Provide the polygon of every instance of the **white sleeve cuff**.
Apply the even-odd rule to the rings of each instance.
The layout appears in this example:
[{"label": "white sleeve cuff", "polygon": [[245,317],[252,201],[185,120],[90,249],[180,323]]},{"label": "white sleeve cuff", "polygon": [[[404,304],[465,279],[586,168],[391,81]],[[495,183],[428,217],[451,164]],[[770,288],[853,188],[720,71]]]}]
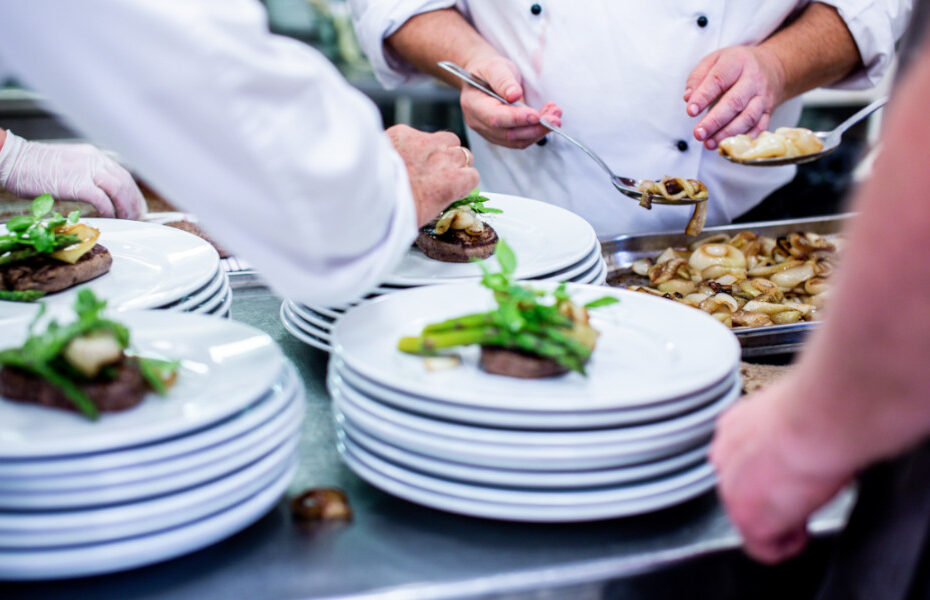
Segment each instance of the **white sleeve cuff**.
[{"label": "white sleeve cuff", "polygon": [[423,76],[407,61],[386,47],[385,39],[393,34],[411,18],[422,13],[449,8],[457,5],[456,0],[350,0],[353,21],[359,41],[373,68],[375,76],[385,88],[391,89],[407,82]]},{"label": "white sleeve cuff", "polygon": [[895,44],[902,36],[908,24],[913,5],[913,0],[818,0],[837,9],[857,44],[864,68],[857,70],[841,81],[830,87],[841,89],[864,89],[878,85],[892,63],[895,53]]}]

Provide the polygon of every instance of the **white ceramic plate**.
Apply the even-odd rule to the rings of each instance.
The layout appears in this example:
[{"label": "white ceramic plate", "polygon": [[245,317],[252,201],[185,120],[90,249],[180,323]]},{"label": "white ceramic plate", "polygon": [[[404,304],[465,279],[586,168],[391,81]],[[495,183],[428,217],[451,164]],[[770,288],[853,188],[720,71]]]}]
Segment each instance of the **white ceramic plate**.
[{"label": "white ceramic plate", "polygon": [[313,314],[311,310],[304,308],[297,304],[286,300],[291,315],[304,322],[323,332],[330,334],[334,323]]},{"label": "white ceramic plate", "polygon": [[231,318],[231,306],[233,298],[233,294],[231,288],[227,293],[221,305],[208,314],[210,314],[228,319]]},{"label": "white ceramic plate", "polygon": [[[13,480],[0,480],[0,509],[24,509],[86,506],[128,501],[177,489],[192,482],[207,481],[223,475],[257,457],[279,443],[300,425],[303,413],[302,396],[292,389],[288,404],[269,421],[227,442],[167,460],[90,473],[84,472],[73,475]],[[9,528],[0,513],[0,529]]]},{"label": "white ceramic plate", "polygon": [[225,284],[228,280],[228,276],[224,270],[220,269],[207,285],[178,302],[165,306],[159,308],[163,309],[181,311],[187,311],[199,306],[212,299],[221,295]]},{"label": "white ceramic plate", "polygon": [[618,445],[650,440],[656,441],[714,420],[718,414],[738,396],[740,390],[733,386],[726,393],[693,411],[650,423],[611,428],[570,431],[540,431],[481,427],[435,419],[400,410],[379,402],[347,386],[329,390],[341,407],[343,401],[356,407],[386,423],[391,423],[410,431],[482,445],[497,445],[509,447],[523,447],[544,452],[552,451],[567,452],[571,449],[582,447]]},{"label": "white ceramic plate", "polygon": [[85,576],[116,572],[159,562],[201,549],[239,532],[263,516],[277,503],[296,473],[298,461],[294,460],[280,477],[257,494],[227,510],[181,527],[166,530],[151,535],[129,538],[121,541],[60,549],[0,551],[0,580],[38,580]]},{"label": "white ceramic plate", "polygon": [[[592,227],[580,217],[564,209],[542,202],[510,195],[487,193],[488,206],[502,209],[504,214],[488,214],[482,216],[514,250],[518,258],[516,277],[520,279],[534,278],[566,268],[579,262],[587,256],[596,240],[596,235]],[[411,249],[385,283],[393,285],[416,286],[452,281],[480,281],[481,271],[476,263],[446,263],[428,258],[416,249]]]},{"label": "white ceramic plate", "polygon": [[[337,391],[334,395],[334,417],[339,428],[345,422],[382,441],[416,453],[427,454],[441,459],[475,466],[536,471],[559,471],[589,469],[611,469],[666,458],[683,452],[709,440],[714,428],[713,418],[659,438],[600,445],[548,447],[505,445],[465,441],[402,427],[394,423],[386,422],[348,402]],[[725,399],[731,400],[736,394]]]},{"label": "white ceramic plate", "polygon": [[[103,414],[96,422],[76,413],[0,399],[0,458],[31,458],[74,455],[138,445],[183,434],[215,423],[245,408],[266,393],[279,376],[284,364],[284,358],[279,348],[267,334],[240,323],[197,315],[164,311],[142,311],[120,314],[119,318],[131,331],[133,347],[141,353],[182,360],[178,380],[165,397],[149,393],[138,406],[124,412]],[[18,346],[25,337],[25,325],[0,331],[0,347]]]},{"label": "white ceramic plate", "polygon": [[227,278],[224,272],[224,281],[218,293],[213,297],[208,299],[199,305],[188,309],[189,311],[204,314],[213,314],[219,311],[224,304],[231,298],[231,289]]},{"label": "white ceramic plate", "polygon": [[207,481],[224,477],[258,459],[293,436],[299,428],[303,413],[299,408],[289,411],[293,421],[258,439],[238,453],[208,465],[168,475],[122,485],[96,487],[91,479],[85,488],[47,492],[15,492],[0,495],[0,522],[3,522],[2,511],[16,511],[10,522],[14,523],[27,511],[60,511],[65,514],[75,510],[134,503],[158,496],[173,495],[186,488],[198,486]]},{"label": "white ceramic plate", "polygon": [[289,333],[300,341],[308,345],[317,349],[329,353],[333,351],[329,341],[306,333],[295,324],[292,319],[287,310],[286,306],[283,302],[280,311],[280,318],[284,327]]},{"label": "white ceramic plate", "polygon": [[[211,245],[198,237],[183,231],[150,223],[113,219],[89,219],[81,221],[102,231],[98,242],[106,247],[113,257],[113,264],[109,272],[91,281],[48,296],[43,299],[46,304],[72,306],[78,290],[89,287],[100,297],[107,299],[110,307],[119,310],[157,307],[179,300],[206,284],[219,269],[219,256]],[[34,314],[36,308],[34,304],[0,301],[0,314]]]},{"label": "white ceramic plate", "polygon": [[612,486],[650,479],[687,468],[707,459],[708,446],[704,445],[665,459],[612,469],[548,472],[539,472],[481,467],[441,460],[431,456],[416,453],[382,442],[355,428],[348,422],[342,422],[342,429],[336,433],[340,436],[347,436],[354,443],[370,453],[395,463],[406,468],[449,479],[485,485],[537,489],[568,489]]},{"label": "white ceramic plate", "polygon": [[[429,372],[421,357],[400,353],[396,347],[400,337],[418,334],[427,324],[496,307],[490,292],[477,284],[428,286],[395,293],[364,303],[348,313],[334,327],[332,341],[335,354],[352,369],[377,382],[400,391],[473,407],[518,410],[576,412],[638,407],[688,395],[720,381],[739,367],[740,347],[734,334],[710,315],[664,299],[622,289],[570,284],[568,290],[580,304],[611,295],[621,302],[591,311],[591,324],[602,333],[587,367],[588,377],[575,373],[539,380],[522,380],[484,373],[478,366],[478,347],[462,348],[463,364],[458,368]],[[533,283],[537,289],[554,289],[555,283]]]},{"label": "white ceramic plate", "polygon": [[502,428],[560,430],[591,429],[650,422],[667,418],[690,411],[719,397],[739,383],[737,372],[711,387],[682,398],[648,406],[608,411],[562,412],[493,410],[485,408],[472,408],[407,394],[377,384],[350,369],[335,356],[329,362],[329,377],[335,381],[329,384],[354,389],[381,402],[401,409],[447,420]]},{"label": "white ceramic plate", "polygon": [[516,505],[471,500],[438,493],[408,484],[385,475],[369,467],[357,458],[355,454],[343,444],[338,447],[343,458],[353,471],[370,483],[386,492],[421,505],[449,512],[471,516],[522,522],[577,522],[615,518],[651,512],[681,503],[704,493],[714,487],[715,479],[713,474],[681,488],[658,495],[625,502],[611,502],[598,504],[565,506]]},{"label": "white ceramic plate", "polygon": [[0,461],[0,489],[7,485],[14,486],[23,480],[79,476],[92,478],[106,476],[107,472],[131,469],[149,470],[154,473],[169,472],[177,464],[183,465],[196,460],[202,454],[209,454],[213,448],[227,443],[256,429],[262,428],[290,402],[295,394],[303,399],[303,390],[295,369],[289,362],[285,362],[285,368],[280,377],[266,394],[254,403],[224,420],[209,427],[182,436],[145,445],[111,451],[64,458],[52,458]]},{"label": "white ceramic plate", "polygon": [[253,495],[282,475],[296,450],[298,439],[292,434],[245,466],[220,478],[198,482],[196,486],[175,493],[144,501],[86,510],[46,513],[0,515],[0,523],[9,522],[15,529],[0,528],[0,549],[50,548],[112,541],[128,537],[148,534],[188,523],[229,508]]},{"label": "white ceramic plate", "polygon": [[331,338],[331,333],[329,329],[324,329],[316,325],[303,320],[292,312],[288,306],[283,305],[283,311],[291,322],[305,333],[323,340],[329,342]]}]

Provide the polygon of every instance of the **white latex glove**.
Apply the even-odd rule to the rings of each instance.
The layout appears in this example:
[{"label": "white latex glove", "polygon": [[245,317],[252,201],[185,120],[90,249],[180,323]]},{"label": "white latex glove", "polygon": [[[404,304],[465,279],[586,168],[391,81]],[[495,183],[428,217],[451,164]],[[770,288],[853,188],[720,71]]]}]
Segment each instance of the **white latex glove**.
[{"label": "white latex glove", "polygon": [[129,172],[94,146],[86,144],[51,144],[27,141],[9,131],[0,153],[0,186],[19,197],[30,198],[48,193],[58,200],[74,200],[86,202],[95,207],[103,217],[137,219],[145,214],[146,205],[142,194]]}]

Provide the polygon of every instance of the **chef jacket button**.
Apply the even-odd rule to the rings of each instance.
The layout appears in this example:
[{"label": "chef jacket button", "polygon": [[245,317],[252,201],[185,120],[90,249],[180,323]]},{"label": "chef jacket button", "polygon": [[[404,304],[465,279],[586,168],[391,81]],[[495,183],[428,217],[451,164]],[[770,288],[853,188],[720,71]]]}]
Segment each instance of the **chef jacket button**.
[{"label": "chef jacket button", "polygon": [[687,141],[683,140],[679,140],[676,145],[679,151],[684,152],[688,150],[689,146]]},{"label": "chef jacket button", "polygon": [[534,15],[538,15],[542,13],[542,8],[540,4],[536,3],[533,3],[530,8],[530,12]]},{"label": "chef jacket button", "polygon": [[548,141],[548,137],[544,137],[539,140],[535,143],[539,146],[544,146],[546,145]]},{"label": "chef jacket button", "polygon": [[708,19],[705,15],[701,15],[697,18],[696,22],[699,27],[703,28],[707,26],[708,24]]}]

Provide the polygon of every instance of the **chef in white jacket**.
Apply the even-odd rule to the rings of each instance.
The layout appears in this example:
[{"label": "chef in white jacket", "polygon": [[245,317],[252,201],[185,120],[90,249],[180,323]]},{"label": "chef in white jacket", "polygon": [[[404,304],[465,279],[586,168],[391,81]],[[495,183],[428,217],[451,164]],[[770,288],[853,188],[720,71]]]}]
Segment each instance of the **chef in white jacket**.
[{"label": "chef in white jacket", "polygon": [[425,134],[397,126],[385,135],[375,106],[349,85],[323,56],[299,42],[268,34],[265,11],[256,0],[31,0],[6,3],[0,13],[0,58],[5,68],[48,97],[52,105],[95,139],[114,149],[173,201],[199,215],[212,235],[252,263],[280,293],[305,302],[342,303],[365,292],[383,279],[409,248],[418,227],[477,185],[477,172],[470,168],[471,156],[451,133]]},{"label": "chef in white jacket", "polygon": [[794,176],[794,168],[748,168],[728,163],[713,151],[723,136],[796,125],[801,109],[800,93],[825,84],[858,89],[876,84],[892,61],[895,41],[904,31],[911,8],[911,0],[829,0],[825,3],[793,0],[683,2],[672,0],[643,2],[596,0],[580,3],[567,0],[350,0],[359,37],[382,83],[392,87],[426,72],[462,88],[462,83],[434,66],[438,60],[450,60],[484,77],[509,101],[521,99],[536,110],[508,107],[465,85],[460,97],[478,170],[487,190],[524,195],[568,208],[588,219],[602,237],[621,233],[684,229],[690,208],[659,206],[648,212],[614,191],[604,173],[588,157],[557,136],[545,137],[545,145],[536,144],[547,132],[538,124],[540,116],[556,123],[599,153],[618,175],[654,179],[666,175],[697,178],[709,186],[709,224],[726,223],[746,211]]}]

